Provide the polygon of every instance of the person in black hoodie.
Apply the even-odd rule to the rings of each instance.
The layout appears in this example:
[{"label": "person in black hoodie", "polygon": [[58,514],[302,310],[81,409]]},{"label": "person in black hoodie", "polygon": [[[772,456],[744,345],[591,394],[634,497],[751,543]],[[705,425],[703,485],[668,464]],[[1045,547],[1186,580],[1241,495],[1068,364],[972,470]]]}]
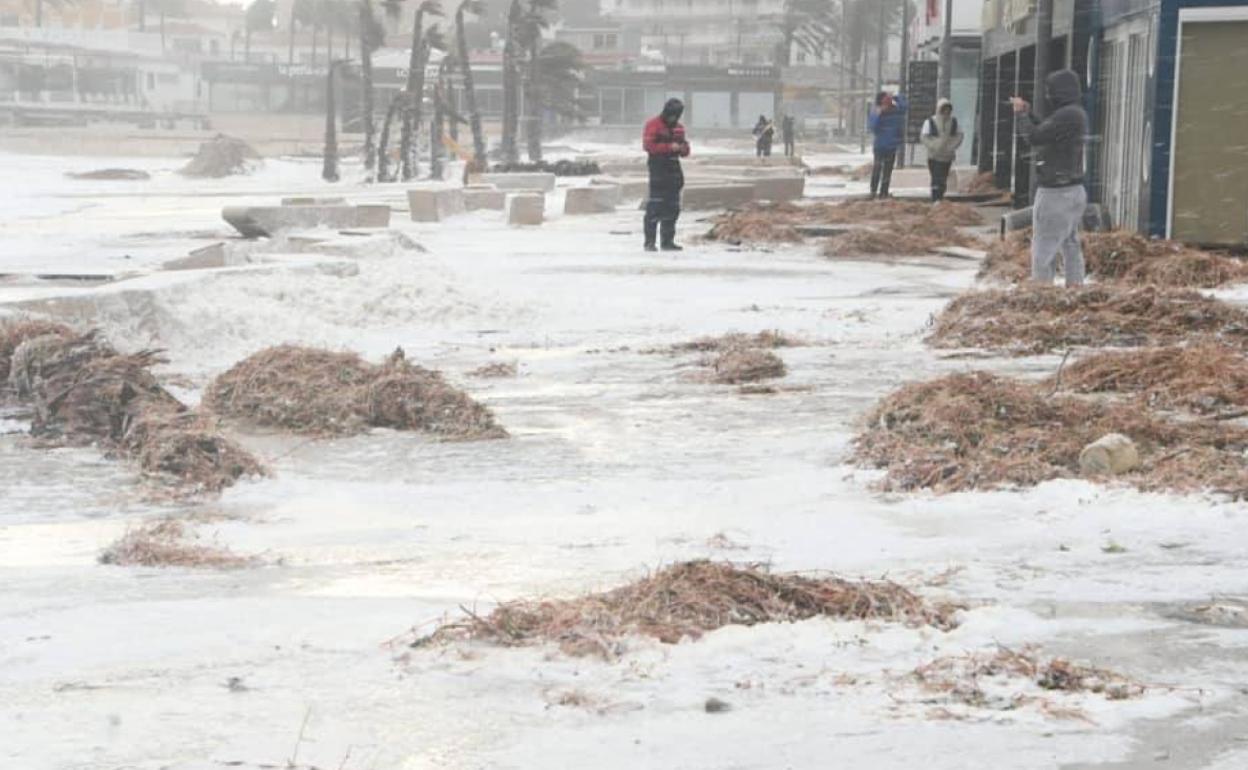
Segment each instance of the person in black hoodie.
[{"label": "person in black hoodie", "polygon": [[1038,188],[1033,204],[1032,279],[1050,285],[1054,279],[1057,253],[1062,253],[1065,282],[1068,287],[1082,286],[1084,280],[1085,266],[1078,232],[1088,203],[1084,181],[1084,146],[1089,124],[1087,115],[1081,104],[1082,96],[1078,74],[1071,70],[1065,69],[1050,74],[1045,81],[1046,98],[1049,109],[1048,117],[1041,123],[1030,113],[1030,104],[1018,97],[1012,97],[1018,135],[1029,141],[1036,158]]}]

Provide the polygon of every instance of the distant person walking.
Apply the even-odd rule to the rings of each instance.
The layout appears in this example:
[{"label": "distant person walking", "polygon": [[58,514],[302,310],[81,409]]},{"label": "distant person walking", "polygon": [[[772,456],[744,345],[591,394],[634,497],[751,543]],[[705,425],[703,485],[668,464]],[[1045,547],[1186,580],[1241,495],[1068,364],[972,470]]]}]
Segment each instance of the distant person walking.
[{"label": "distant person walking", "polygon": [[1039,186],[1033,204],[1032,279],[1050,285],[1055,275],[1057,253],[1062,253],[1066,287],[1078,287],[1084,283],[1085,264],[1078,232],[1088,203],[1084,182],[1084,146],[1089,126],[1088,117],[1081,104],[1082,95],[1078,76],[1073,70],[1065,69],[1050,74],[1044,83],[1049,116],[1041,123],[1031,114],[1028,102],[1019,97],[1012,97],[1018,135],[1029,141],[1035,155]]},{"label": "distant person walking", "polygon": [[795,121],[792,115],[786,115],[783,118],[781,124],[781,133],[784,145],[784,155],[787,157],[795,157]]},{"label": "distant person walking", "polygon": [[656,237],[661,235],[660,246],[665,251],[679,251],[683,248],[675,243],[676,223],[680,214],[680,203],[684,180],[680,158],[690,155],[690,148],[680,119],[683,114],[684,106],[680,99],[672,98],[667,101],[660,115],[648,120],[643,129],[643,146],[648,155],[649,194],[643,222],[646,251],[656,251]]},{"label": "distant person walking", "polygon": [[965,138],[953,113],[953,106],[950,100],[942,98],[938,101],[937,111],[924,124],[921,139],[927,153],[927,159],[931,182],[931,200],[937,202],[943,199],[946,192],[948,178],[958,150]]},{"label": "distant person walking", "polygon": [[775,133],[775,125],[763,115],[760,115],[758,121],[753,129],[753,133],[756,138],[756,153],[757,157],[770,157]]},{"label": "distant person walking", "polygon": [[895,96],[881,90],[876,96],[874,109],[870,111],[868,118],[868,127],[874,137],[873,144],[873,161],[871,181],[871,198],[888,198],[892,172],[895,164],[897,152],[904,140],[907,103],[905,97],[899,94]]}]

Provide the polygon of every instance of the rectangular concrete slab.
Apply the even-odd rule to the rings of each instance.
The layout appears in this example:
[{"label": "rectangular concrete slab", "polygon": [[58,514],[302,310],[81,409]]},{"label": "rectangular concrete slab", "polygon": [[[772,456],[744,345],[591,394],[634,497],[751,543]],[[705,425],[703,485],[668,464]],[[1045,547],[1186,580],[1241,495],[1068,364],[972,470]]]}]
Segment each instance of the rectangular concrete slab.
[{"label": "rectangular concrete slab", "polygon": [[472,175],[469,180],[472,184],[490,184],[501,190],[514,191],[537,191],[548,192],[554,190],[556,185],[556,178],[554,174],[548,173],[487,173]]},{"label": "rectangular concrete slab", "polygon": [[648,177],[638,178],[612,177],[595,177],[591,180],[591,184],[600,185],[616,185],[620,190],[621,201],[639,200],[649,197],[649,184]]},{"label": "rectangular concrete slab", "polygon": [[268,237],[284,231],[324,227],[332,229],[344,229],[360,227],[383,227],[389,224],[389,206],[369,206],[367,211],[361,211],[362,207],[342,205],[295,205],[291,206],[231,206],[223,208],[222,217],[242,235],[249,238]]}]

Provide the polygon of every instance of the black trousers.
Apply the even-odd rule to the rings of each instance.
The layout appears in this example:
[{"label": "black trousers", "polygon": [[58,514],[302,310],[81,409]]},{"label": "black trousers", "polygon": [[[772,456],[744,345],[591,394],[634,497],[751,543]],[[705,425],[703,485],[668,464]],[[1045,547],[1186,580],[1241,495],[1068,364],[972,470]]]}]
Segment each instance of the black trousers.
[{"label": "black trousers", "polygon": [[784,153],[786,157],[793,157],[795,154],[795,141],[792,137],[784,139]]},{"label": "black trousers", "polygon": [[870,191],[872,197],[888,197],[891,178],[897,155],[897,149],[891,150],[874,150]]},{"label": "black trousers", "polygon": [[670,245],[674,243],[676,224],[680,214],[680,190],[656,193],[652,191],[647,203],[643,222],[644,228],[645,245],[652,246],[656,244],[656,236],[661,238],[662,245]]},{"label": "black trousers", "polygon": [[954,161],[938,161],[929,159],[928,164],[931,180],[931,198],[933,202],[939,201],[943,199],[947,190],[948,177]]}]

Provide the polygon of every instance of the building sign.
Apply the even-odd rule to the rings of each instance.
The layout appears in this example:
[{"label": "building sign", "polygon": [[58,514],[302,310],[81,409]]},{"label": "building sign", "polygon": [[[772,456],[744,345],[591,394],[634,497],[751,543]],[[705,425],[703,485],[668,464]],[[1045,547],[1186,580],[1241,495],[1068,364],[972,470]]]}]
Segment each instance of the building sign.
[{"label": "building sign", "polygon": [[937,104],[939,64],[935,61],[911,61],[908,68],[907,87],[909,103],[907,117],[907,143],[917,143],[920,139],[923,125],[927,118],[934,114]]}]

